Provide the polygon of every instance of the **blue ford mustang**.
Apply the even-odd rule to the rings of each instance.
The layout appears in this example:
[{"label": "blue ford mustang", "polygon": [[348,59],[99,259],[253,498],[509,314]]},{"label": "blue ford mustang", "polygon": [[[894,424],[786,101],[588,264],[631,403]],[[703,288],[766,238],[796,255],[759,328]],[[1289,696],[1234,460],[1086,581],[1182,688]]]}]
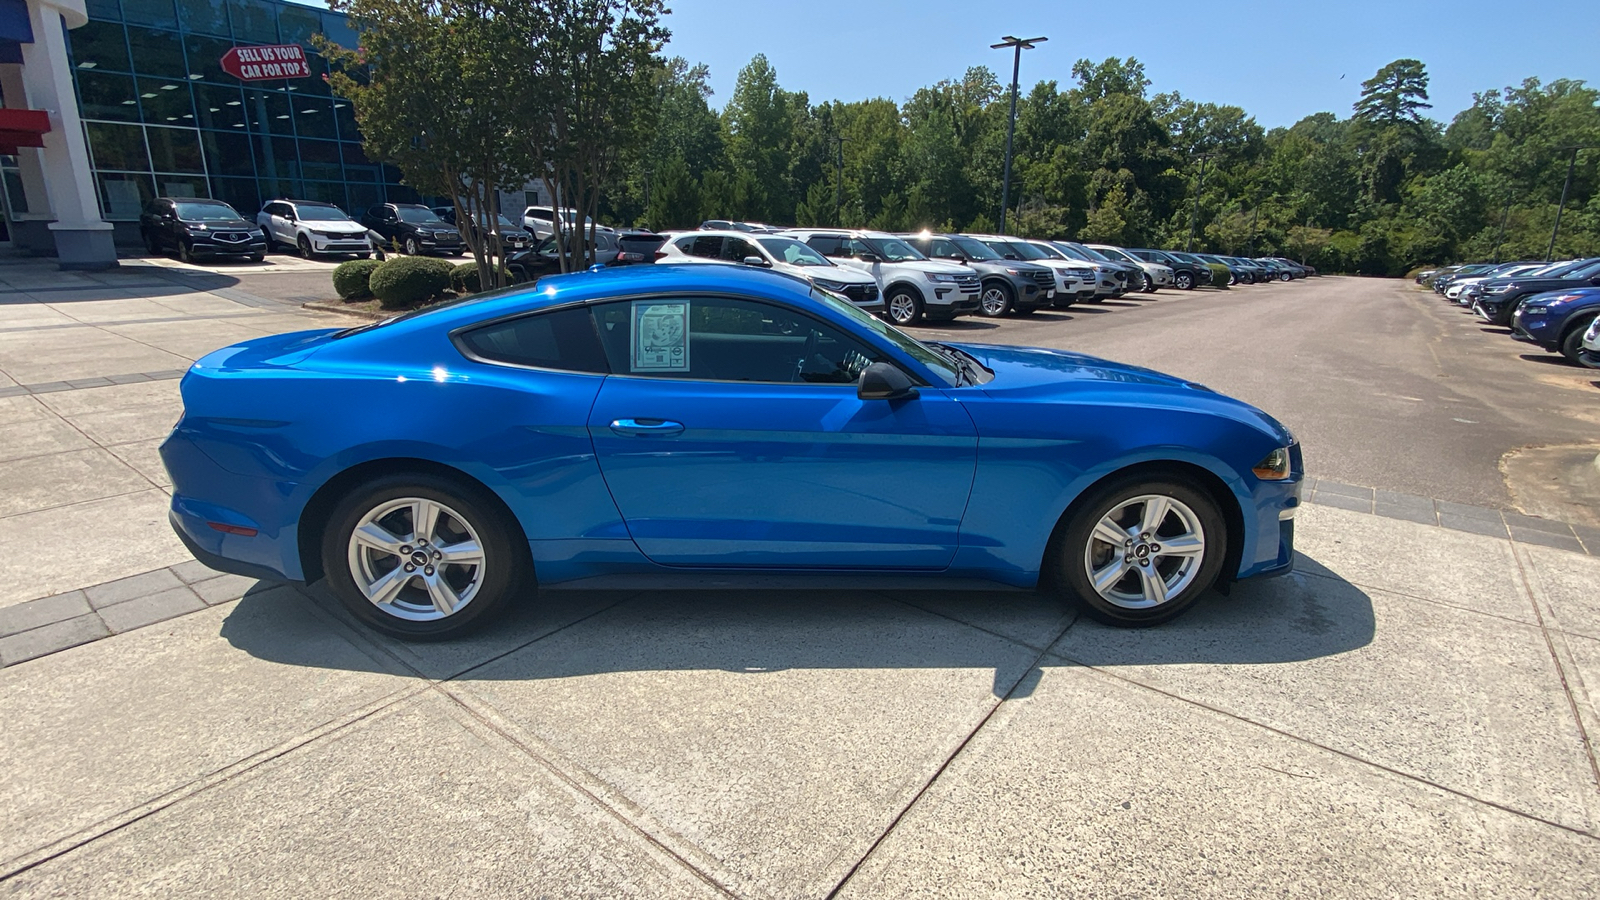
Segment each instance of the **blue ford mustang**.
[{"label": "blue ford mustang", "polygon": [[569,275],[356,328],[280,335],[241,343],[201,358],[182,381],[184,415],[160,450],[174,486],[170,522],[197,558],[215,568],[257,577],[308,581],[323,577],[355,614],[381,631],[418,640],[456,635],[483,622],[536,584],[543,588],[866,583],[879,586],[1058,588],[1079,596],[1093,615],[1119,625],[1153,625],[1180,613],[1214,582],[1288,572],[1302,469],[1300,447],[1285,427],[1254,407],[1161,373],[1058,350],[920,342],[834,296],[786,275],[739,267],[653,266]]}]

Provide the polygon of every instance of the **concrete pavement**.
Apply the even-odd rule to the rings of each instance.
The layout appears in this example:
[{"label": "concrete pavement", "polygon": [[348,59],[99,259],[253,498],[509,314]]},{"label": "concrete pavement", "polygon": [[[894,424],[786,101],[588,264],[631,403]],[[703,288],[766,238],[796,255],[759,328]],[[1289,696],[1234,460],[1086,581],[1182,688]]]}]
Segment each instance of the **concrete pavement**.
[{"label": "concrete pavement", "polygon": [[[354,625],[321,589],[251,584],[189,562],[163,522],[167,487],[152,448],[178,414],[171,371],[235,335],[324,324],[288,303],[192,275],[133,271],[36,284],[7,266],[0,277],[0,456],[0,897],[935,897],[1107,896],[1594,897],[1600,879],[1600,786],[1594,744],[1600,726],[1600,559],[1571,526],[1327,480],[1310,492],[1296,532],[1302,554],[1297,574],[1209,596],[1175,624],[1142,632],[1101,628],[1053,598],[1026,593],[798,592],[551,593],[526,599],[504,623],[473,639],[425,646],[388,641]],[[1153,308],[1128,306],[1130,324]]]}]

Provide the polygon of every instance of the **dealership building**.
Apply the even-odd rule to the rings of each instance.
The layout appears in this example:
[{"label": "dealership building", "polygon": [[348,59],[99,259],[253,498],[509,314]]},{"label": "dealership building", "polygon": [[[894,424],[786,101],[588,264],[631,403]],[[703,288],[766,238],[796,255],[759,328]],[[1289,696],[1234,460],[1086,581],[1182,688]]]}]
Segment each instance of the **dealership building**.
[{"label": "dealership building", "polygon": [[[0,177],[4,186],[4,242],[26,253],[59,256],[64,267],[85,268],[115,264],[115,244],[138,245],[137,219],[145,201],[156,196],[209,197],[226,201],[251,219],[264,201],[280,197],[332,202],[355,215],[377,202],[415,202],[416,192],[400,183],[399,169],[372,161],[363,153],[351,104],[330,94],[324,62],[311,50],[311,36],[320,33],[348,47],[357,39],[345,16],[325,9],[271,0],[0,0]],[[524,203],[538,203],[536,190],[503,194],[501,206],[515,217]]]}]

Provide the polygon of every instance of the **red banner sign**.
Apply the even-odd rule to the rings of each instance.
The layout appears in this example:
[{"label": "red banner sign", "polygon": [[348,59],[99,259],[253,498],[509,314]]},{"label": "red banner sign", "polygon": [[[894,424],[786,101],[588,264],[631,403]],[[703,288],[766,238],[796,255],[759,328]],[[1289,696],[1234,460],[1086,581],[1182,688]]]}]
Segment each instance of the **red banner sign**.
[{"label": "red banner sign", "polygon": [[240,80],[248,82],[309,77],[311,73],[303,47],[297,44],[285,45],[268,45],[230,48],[221,58],[220,65],[224,71]]}]

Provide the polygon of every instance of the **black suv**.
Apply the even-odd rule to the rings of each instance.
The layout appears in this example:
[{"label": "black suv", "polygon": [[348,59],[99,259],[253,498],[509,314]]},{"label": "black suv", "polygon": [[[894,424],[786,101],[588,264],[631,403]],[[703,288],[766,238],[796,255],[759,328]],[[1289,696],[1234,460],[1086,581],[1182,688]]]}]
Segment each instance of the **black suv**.
[{"label": "black suv", "polygon": [[986,317],[997,317],[1010,312],[1025,315],[1052,304],[1055,298],[1055,275],[1053,269],[1039,264],[1006,259],[983,242],[965,235],[923,233],[900,235],[905,241],[930,259],[952,261],[966,265],[981,277],[978,313]]},{"label": "black suv", "polygon": [[443,253],[458,256],[465,252],[460,232],[424,205],[388,203],[370,207],[363,215],[360,221],[387,241],[397,245],[407,254]]},{"label": "black suv", "polygon": [[[535,241],[533,235],[521,226],[517,225],[503,215],[497,215],[501,244],[508,253],[533,248]],[[441,220],[450,225],[455,226],[458,232],[462,232],[456,221],[456,212],[454,206],[441,206],[431,209]],[[475,229],[476,225],[469,222],[469,229]],[[483,221],[481,212],[479,221]]]},{"label": "black suv", "polygon": [[1197,285],[1209,284],[1212,276],[1211,269],[1196,262],[1181,258],[1174,254],[1166,251],[1144,248],[1138,248],[1125,251],[1144,261],[1167,265],[1173,269],[1173,287],[1184,290],[1191,290]]},{"label": "black suv", "polygon": [[1600,256],[1570,261],[1566,266],[1542,270],[1537,277],[1522,277],[1494,278],[1481,282],[1477,285],[1481,292],[1473,308],[1480,317],[1496,325],[1509,325],[1516,309],[1531,295],[1547,291],[1600,285]]},{"label": "black suv", "polygon": [[266,253],[266,238],[258,226],[243,219],[237,211],[227,203],[207,199],[158,197],[147,202],[140,216],[140,235],[148,251],[155,255],[174,248],[182,261],[191,263],[197,260],[225,256],[246,257],[255,262],[263,261]]}]

